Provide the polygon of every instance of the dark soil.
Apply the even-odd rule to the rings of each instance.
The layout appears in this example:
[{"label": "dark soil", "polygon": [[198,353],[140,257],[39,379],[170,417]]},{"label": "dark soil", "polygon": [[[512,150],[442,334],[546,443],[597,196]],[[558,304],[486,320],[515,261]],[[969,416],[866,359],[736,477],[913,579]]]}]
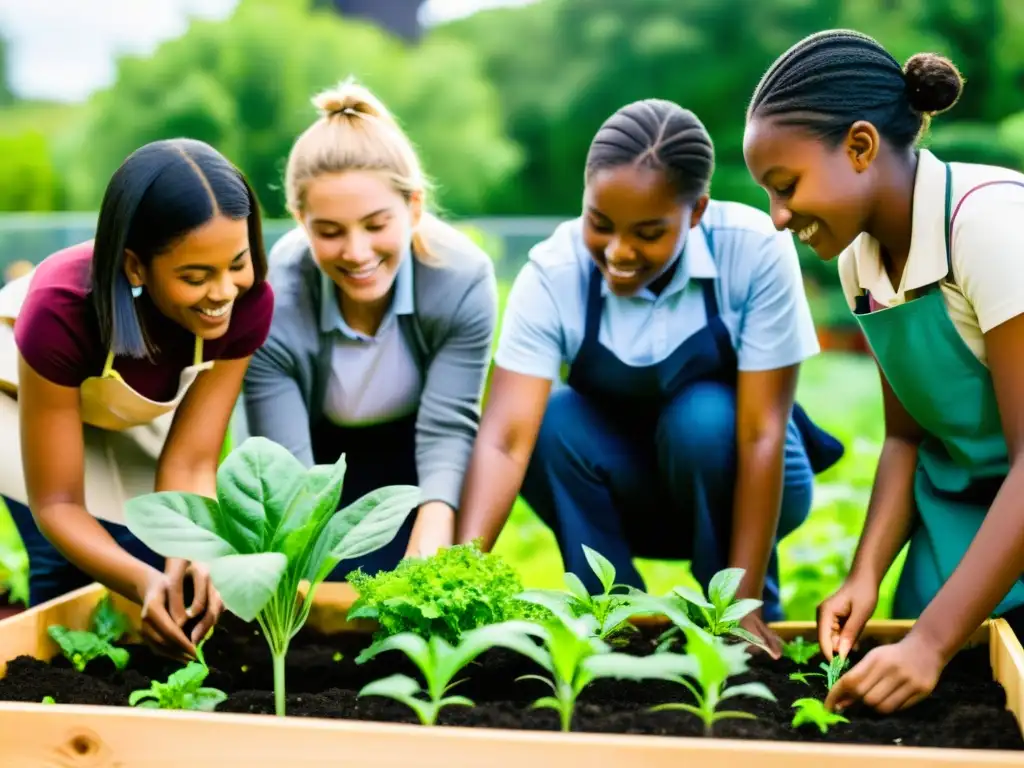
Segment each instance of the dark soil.
[{"label": "dark soil", "polygon": [[[1022,750],[1024,739],[1013,715],[1007,710],[1004,689],[993,681],[986,646],[961,652],[946,669],[933,695],[908,711],[885,717],[863,707],[846,711],[851,723],[835,725],[824,735],[815,726],[791,727],[792,701],[805,696],[824,698],[826,686],[821,678],[811,678],[811,685],[788,680],[791,671],[816,671],[820,658],[801,668],[786,659],[774,662],[764,656],[754,657],[750,675],[730,680],[730,684],[760,679],[778,697],[778,704],[740,696],[729,701],[730,707],[756,713],[757,720],[724,720],[715,725],[714,736],[730,738]],[[368,639],[362,636],[323,636],[305,628],[294,640],[287,659],[288,715],[412,723],[418,722],[410,709],[387,698],[356,696],[362,685],[397,671],[419,677],[401,652],[388,652],[361,666],[353,661]],[[13,660],[0,684],[0,700],[38,702],[49,695],[59,703],[126,706],[131,691],[148,687],[151,679],[163,680],[179,666],[139,646],[130,646],[131,660],[127,669],[118,673],[107,659],[92,662],[84,673],[77,673],[62,656],[48,664],[26,656]],[[488,652],[464,672],[465,681],[454,691],[477,702],[474,708],[454,707],[442,711],[438,722],[450,725],[557,731],[558,715],[551,710],[530,709],[531,701],[550,692],[535,680],[514,681],[520,675],[540,672],[529,659],[499,648]],[[572,730],[583,732],[702,736],[702,725],[688,712],[648,712],[648,706],[673,701],[692,701],[683,687],[671,683],[597,680],[585,689],[578,700]],[[246,625],[227,616],[204,648],[212,672],[206,683],[230,694],[217,711],[273,714],[274,704],[269,648],[255,625]],[[652,651],[650,637],[634,635],[627,650],[641,655]],[[852,653],[853,662],[868,649]]]}]

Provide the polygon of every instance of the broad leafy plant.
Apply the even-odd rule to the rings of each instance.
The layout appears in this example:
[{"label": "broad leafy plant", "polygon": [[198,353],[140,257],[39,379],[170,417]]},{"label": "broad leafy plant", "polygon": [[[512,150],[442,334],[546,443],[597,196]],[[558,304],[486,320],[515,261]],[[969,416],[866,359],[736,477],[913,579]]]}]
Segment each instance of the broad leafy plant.
[{"label": "broad leafy plant", "polygon": [[598,578],[604,590],[601,594],[591,595],[581,580],[574,573],[566,572],[563,579],[568,591],[549,589],[529,589],[520,594],[519,598],[551,610],[563,609],[573,616],[592,615],[596,620],[595,635],[604,640],[613,641],[613,637],[636,628],[628,622],[633,615],[655,612],[653,608],[646,610],[633,600],[632,594],[645,594],[639,593],[613,594],[613,590],[618,587],[629,590],[628,586],[615,584],[616,571],[610,561],[598,552],[586,545],[582,545],[585,557],[591,569]]},{"label": "broad leafy plant", "polygon": [[91,615],[88,630],[71,630],[60,625],[50,625],[47,630],[49,636],[56,642],[62,653],[80,673],[94,659],[105,657],[110,659],[118,670],[125,669],[131,656],[127,650],[113,645],[118,641],[130,630],[130,623],[126,615],[115,608],[108,592],[99,602]]},{"label": "broad leafy plant", "polygon": [[388,697],[404,703],[414,711],[423,725],[434,725],[442,708],[450,706],[474,706],[474,702],[463,696],[449,696],[448,692],[462,680],[453,681],[454,677],[480,654],[494,647],[503,647],[529,653],[533,642],[528,637],[539,632],[537,624],[521,621],[510,621],[481,627],[463,633],[457,645],[453,646],[437,635],[427,640],[410,631],[387,637],[366,648],[355,660],[359,665],[387,651],[398,650],[405,654],[419,669],[427,687],[407,675],[396,674],[371,682],[361,689],[359,696],[371,695]]},{"label": "broad leafy plant", "polygon": [[515,648],[548,672],[549,677],[534,674],[521,676],[518,680],[531,679],[539,680],[551,688],[552,695],[543,697],[534,702],[533,707],[554,709],[559,715],[561,730],[570,731],[577,698],[585,687],[598,678],[611,678],[635,680],[657,679],[673,680],[690,668],[692,662],[685,656],[669,653],[640,657],[614,651],[611,645],[596,636],[599,626],[593,613],[574,618],[563,608],[550,608],[555,620],[537,625],[536,635],[540,641],[539,645],[529,643]]},{"label": "broad leafy plant", "polygon": [[217,705],[226,700],[227,696],[222,690],[202,686],[210,672],[203,654],[202,647],[209,638],[209,634],[196,646],[197,661],[190,662],[184,667],[172,673],[165,682],[152,681],[150,688],[137,690],[130,694],[129,705],[134,706],[171,710],[214,711]]},{"label": "broad leafy plant", "polygon": [[[706,735],[711,735],[714,724],[720,720],[732,718],[755,719],[753,713],[737,710],[718,710],[719,705],[727,699],[741,695],[776,701],[776,697],[763,683],[752,682],[726,687],[727,679],[747,672],[749,655],[744,646],[727,642],[718,636],[710,635],[699,627],[683,627],[686,638],[686,660],[691,664],[676,681],[686,687],[695,698],[695,704],[673,702],[654,706],[651,711],[681,710],[695,715],[702,721]],[[694,679],[692,684],[686,677]]]},{"label": "broad leafy plant", "polygon": [[[126,524],[133,534],[160,555],[207,563],[212,580],[227,609],[245,621],[257,620],[268,642],[273,659],[276,713],[285,713],[284,661],[291,640],[307,620],[315,589],[341,561],[370,553],[390,542],[421,497],[415,486],[388,486],[367,494],[338,512],[346,466],[344,454],[334,465],[317,465],[307,470],[287,449],[263,437],[250,437],[228,455],[217,471],[217,500],[187,492],[158,492],[135,497],[125,505]],[[301,582],[310,584],[304,599],[300,597]]]},{"label": "broad leafy plant", "polygon": [[808,697],[797,699],[791,706],[797,710],[794,715],[791,724],[794,728],[809,724],[817,726],[822,734],[826,733],[831,726],[840,723],[849,723],[847,717],[831,712],[825,707],[824,702],[818,699]]}]

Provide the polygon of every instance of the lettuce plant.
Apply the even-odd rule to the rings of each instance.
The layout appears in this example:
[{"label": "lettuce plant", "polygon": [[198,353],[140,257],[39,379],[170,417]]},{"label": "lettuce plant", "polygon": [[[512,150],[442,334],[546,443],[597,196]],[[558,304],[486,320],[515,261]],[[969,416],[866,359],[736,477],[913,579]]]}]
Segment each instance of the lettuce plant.
[{"label": "lettuce plant", "polygon": [[227,695],[218,689],[202,686],[210,672],[203,655],[202,647],[209,638],[209,634],[197,646],[196,651],[197,661],[190,662],[184,667],[172,673],[165,682],[152,681],[150,688],[133,691],[129,698],[129,705],[150,708],[177,710],[214,711],[217,705],[226,700]]},{"label": "lettuce plant", "polygon": [[419,669],[426,684],[425,690],[416,680],[402,674],[395,674],[372,682],[363,687],[359,694],[389,697],[405,704],[414,710],[423,725],[434,725],[441,709],[448,706],[474,706],[474,702],[463,696],[447,696],[448,692],[462,680],[453,682],[454,677],[480,654],[494,647],[502,647],[529,652],[529,635],[538,633],[537,624],[520,621],[510,621],[480,627],[463,633],[457,645],[453,646],[436,634],[427,640],[412,632],[404,632],[384,638],[365,649],[355,660],[359,665],[387,651],[396,650],[403,652]]},{"label": "lettuce plant", "polygon": [[[227,609],[245,621],[257,620],[269,645],[273,659],[276,713],[285,714],[285,659],[290,641],[306,621],[317,585],[343,560],[362,556],[389,543],[420,499],[420,491],[414,486],[388,486],[367,494],[338,512],[346,465],[343,454],[334,465],[317,465],[308,470],[282,446],[262,437],[250,437],[228,455],[217,471],[217,499],[186,492],[159,492],[137,496],[125,505],[126,524],[133,534],[158,554],[207,564],[213,582]],[[299,597],[301,582],[310,584],[304,600]]]},{"label": "lettuce plant", "polygon": [[358,570],[349,573],[346,578],[359,595],[347,614],[349,619],[366,618],[377,622],[376,640],[404,632],[412,632],[425,639],[438,636],[452,645],[457,644],[462,634],[478,627],[514,619],[531,618],[532,607],[514,599],[523,589],[518,573],[498,555],[481,552],[478,541],[441,549],[428,558],[411,558],[403,560],[392,570],[370,575]]},{"label": "lettuce plant", "polygon": [[[727,679],[747,672],[749,656],[744,646],[730,643],[695,626],[683,627],[686,638],[686,660],[692,663],[675,681],[686,687],[694,697],[695,704],[675,702],[653,706],[652,711],[682,710],[695,715],[703,722],[706,735],[710,736],[715,722],[730,718],[756,719],[750,712],[718,710],[719,704],[729,698],[742,695],[760,698],[775,702],[777,697],[761,682],[752,682],[726,687]],[[666,654],[654,654],[655,659]],[[694,683],[684,678],[691,677]]]},{"label": "lettuce plant", "polygon": [[112,661],[117,669],[123,670],[127,665],[131,656],[127,650],[112,645],[123,637],[130,627],[127,616],[114,607],[108,592],[99,602],[91,614],[88,630],[70,630],[60,625],[50,625],[47,630],[48,634],[58,645],[62,653],[79,672],[83,671],[89,662],[97,658],[106,657]]},{"label": "lettuce plant", "polygon": [[841,723],[850,723],[846,717],[829,711],[821,700],[807,697],[798,699],[792,703],[792,707],[797,709],[790,725],[795,728],[805,724],[811,724],[817,726],[822,734],[827,733],[830,726]]}]

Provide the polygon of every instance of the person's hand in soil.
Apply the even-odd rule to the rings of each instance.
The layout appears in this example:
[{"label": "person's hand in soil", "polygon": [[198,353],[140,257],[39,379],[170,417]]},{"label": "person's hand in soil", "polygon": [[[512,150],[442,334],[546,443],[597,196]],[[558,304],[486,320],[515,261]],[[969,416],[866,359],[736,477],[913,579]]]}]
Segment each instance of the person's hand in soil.
[{"label": "person's hand in soil", "polygon": [[[145,641],[159,653],[181,660],[195,658],[195,644],[204,637],[215,624],[224,607],[204,567],[179,559],[168,558],[164,573],[152,569],[148,574],[143,592],[141,633]],[[184,584],[186,576],[192,580],[193,598],[190,606],[186,609],[184,597]],[[185,632],[185,624],[195,617],[200,617],[189,633]]]},{"label": "person's hand in soil", "polygon": [[873,649],[855,666],[838,680],[826,697],[825,706],[832,711],[841,711],[859,700],[883,715],[913,706],[929,695],[934,690],[944,666],[942,655],[933,644],[909,634],[900,642]]},{"label": "person's hand in soil", "polygon": [[455,532],[455,512],[447,503],[436,501],[423,504],[416,513],[416,518],[405,554],[407,558],[424,558],[435,554],[439,549],[452,546]]},{"label": "person's hand in soil", "polygon": [[864,627],[876,608],[878,599],[878,586],[867,579],[851,577],[832,595],[819,605],[817,622],[820,648],[826,660],[831,662],[834,653],[845,659],[858,639]]},{"label": "person's hand in soil", "polygon": [[[760,608],[746,615],[740,622],[741,627],[762,640],[767,647],[768,653],[773,660],[778,660],[782,654],[782,642],[779,636],[764,622]],[[750,646],[754,652],[763,652],[763,650],[755,646]]]}]

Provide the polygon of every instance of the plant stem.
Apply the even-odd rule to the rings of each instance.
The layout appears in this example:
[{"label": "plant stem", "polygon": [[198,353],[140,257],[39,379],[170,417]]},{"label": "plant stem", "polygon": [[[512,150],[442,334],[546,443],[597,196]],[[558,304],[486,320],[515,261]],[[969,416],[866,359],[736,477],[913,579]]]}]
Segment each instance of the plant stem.
[{"label": "plant stem", "polygon": [[286,691],[285,686],[285,671],[286,649],[279,653],[273,653],[273,670],[274,678],[275,710],[277,716],[285,716]]}]

